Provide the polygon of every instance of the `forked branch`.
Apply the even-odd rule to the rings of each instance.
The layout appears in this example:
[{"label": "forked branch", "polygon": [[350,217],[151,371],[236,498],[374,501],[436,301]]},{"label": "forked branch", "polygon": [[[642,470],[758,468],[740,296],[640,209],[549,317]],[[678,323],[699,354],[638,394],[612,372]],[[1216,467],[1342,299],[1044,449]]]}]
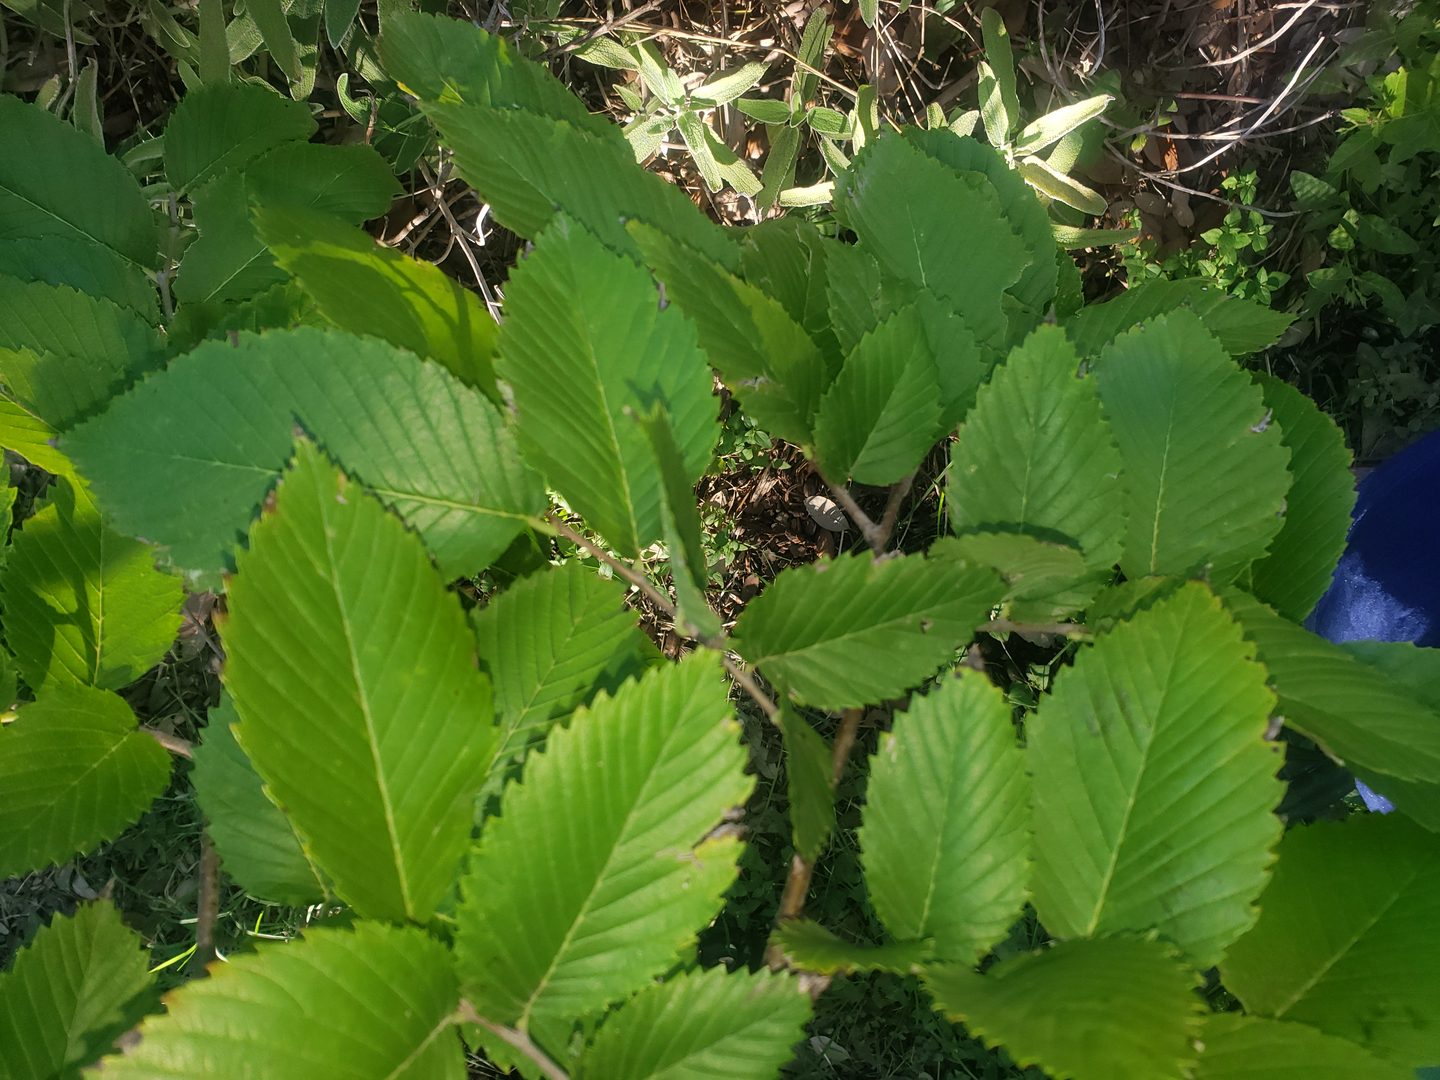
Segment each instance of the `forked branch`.
[{"label": "forked branch", "polygon": [[531,1040],[527,1033],[494,1022],[480,1015],[468,1000],[462,998],[457,1015],[461,1022],[472,1022],[482,1027],[532,1060],[544,1075],[552,1080],[569,1080],[568,1075]]}]

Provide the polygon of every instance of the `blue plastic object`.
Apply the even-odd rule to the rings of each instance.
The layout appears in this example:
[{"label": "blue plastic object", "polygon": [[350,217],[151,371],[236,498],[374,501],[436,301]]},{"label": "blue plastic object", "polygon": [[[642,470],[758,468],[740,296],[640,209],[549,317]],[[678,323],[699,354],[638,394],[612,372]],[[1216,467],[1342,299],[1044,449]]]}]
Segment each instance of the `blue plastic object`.
[{"label": "blue plastic object", "polygon": [[1306,624],[1317,633],[1335,642],[1355,640],[1411,641],[1423,646],[1440,646],[1440,434],[1429,435],[1387,461],[1360,482],[1347,549],[1324,596]]}]

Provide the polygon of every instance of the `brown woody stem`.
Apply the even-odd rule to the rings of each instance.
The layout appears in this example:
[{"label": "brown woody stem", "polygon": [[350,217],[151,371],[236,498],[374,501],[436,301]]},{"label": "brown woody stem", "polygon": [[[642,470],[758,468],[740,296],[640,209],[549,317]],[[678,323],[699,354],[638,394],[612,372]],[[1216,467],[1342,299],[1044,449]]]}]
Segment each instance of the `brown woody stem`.
[{"label": "brown woody stem", "polygon": [[567,1074],[534,1043],[526,1033],[494,1022],[480,1015],[468,1000],[462,999],[458,1015],[460,1021],[476,1023],[532,1060],[544,1075],[552,1080],[569,1080]]},{"label": "brown woody stem", "polygon": [[220,859],[207,830],[201,832],[201,848],[197,905],[196,938],[195,958],[202,969],[216,958],[214,934],[220,907],[219,884]]}]

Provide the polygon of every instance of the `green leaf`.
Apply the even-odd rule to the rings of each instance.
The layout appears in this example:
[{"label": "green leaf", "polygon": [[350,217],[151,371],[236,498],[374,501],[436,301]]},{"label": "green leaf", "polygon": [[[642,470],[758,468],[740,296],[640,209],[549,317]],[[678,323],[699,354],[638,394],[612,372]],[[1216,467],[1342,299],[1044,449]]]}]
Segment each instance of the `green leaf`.
[{"label": "green leaf", "polygon": [[951,520],[955,531],[1016,531],[1049,540],[1079,544],[1089,566],[1099,569],[1111,567],[1121,554],[1124,514],[1121,486],[1122,461],[1101,410],[1092,376],[1077,378],[1078,360],[1060,330],[1041,326],[1017,349],[981,390],[953,448],[947,491]]},{"label": "green leaf", "polygon": [[1256,596],[1296,623],[1304,620],[1327,590],[1345,546],[1356,496],[1354,479],[1350,471],[1352,456],[1345,444],[1344,432],[1304,394],[1273,376],[1257,375],[1267,408],[1274,410],[1273,419],[1280,425],[1283,445],[1291,451],[1290,468],[1294,479],[1285,497],[1284,522],[1264,557],[1252,567],[1252,587]]},{"label": "green leaf", "polygon": [[299,83],[303,77],[298,44],[293,37],[280,0],[248,0],[247,12],[259,28],[266,47],[275,63],[287,76],[291,82]]},{"label": "green leaf", "polygon": [[719,432],[711,376],[696,344],[693,329],[677,311],[661,310],[659,294],[645,271],[605,248],[590,232],[563,216],[539,238],[535,251],[512,272],[506,293],[508,318],[500,337],[501,373],[514,390],[518,434],[527,457],[588,523],[625,556],[632,557],[662,535],[660,472],[645,434],[623,413],[626,406],[641,414],[662,402],[685,440],[680,446],[687,476],[693,484],[706,467]]},{"label": "green leaf", "polygon": [[924,962],[932,958],[931,941],[902,941],[873,946],[861,946],[843,940],[821,925],[808,919],[795,919],[780,924],[771,935],[770,943],[783,953],[792,968],[824,974],[848,974],[858,971],[885,971],[900,975],[918,974]]},{"label": "green leaf", "polygon": [[49,686],[82,685],[117,690],[135,681],[166,654],[181,625],[180,609],[185,597],[180,581],[154,569],[154,550],[147,544],[118,534],[104,524],[90,493],[79,483],[60,476],[44,507],[15,531],[9,557],[0,572],[0,590],[4,600],[6,637],[25,682],[36,691]]},{"label": "green leaf", "polygon": [[1309,1024],[1330,1035],[1349,1040],[1401,1066],[1429,1065],[1440,1059],[1440,923],[1440,838],[1398,815],[1359,814],[1343,821],[1321,822],[1292,829],[1282,843],[1272,883],[1264,894],[1261,918],[1252,931],[1235,944],[1221,969],[1225,984],[1254,1015]]},{"label": "green leaf", "polygon": [[755,86],[767,72],[767,65],[756,62],[748,62],[737,67],[716,72],[708,77],[690,96],[690,105],[701,108],[715,108],[732,101]]},{"label": "green leaf", "polygon": [[355,21],[360,5],[360,0],[325,0],[324,11],[326,37],[332,47],[338,50]]},{"label": "green leaf", "polygon": [[1003,1044],[1017,1066],[1040,1065],[1050,1074],[1080,1080],[1156,1080],[1185,1077],[1196,1056],[1192,1044],[1199,1030],[1198,1002],[1192,992],[1199,979],[1172,957],[1171,950],[1161,943],[1126,936],[1067,943],[1043,951],[1002,961],[982,977],[961,964],[931,969],[923,979],[940,1009],[990,1046]]},{"label": "green leaf", "polygon": [[697,113],[687,110],[680,112],[676,118],[676,124],[697,168],[711,193],[719,191],[723,184],[718,165],[710,150],[705,135],[706,123]]},{"label": "green leaf", "polygon": [[1053,253],[1053,234],[1050,216],[1031,189],[1000,153],[975,139],[960,137],[948,130],[924,131],[917,128],[905,130],[905,137],[925,153],[960,173],[982,173],[995,190],[1008,225],[1029,251],[1031,261],[1007,292],[1033,313],[1033,323],[1025,329],[1033,329],[1055,296],[1058,275]]},{"label": "green leaf", "polygon": [[1058,141],[1092,119],[1101,115],[1114,98],[1106,93],[1090,97],[1076,103],[1056,109],[1032,122],[1020,131],[1016,139],[1015,152],[1033,154]]},{"label": "green leaf", "polygon": [[468,843],[474,796],[483,782],[495,738],[489,681],[473,667],[473,642],[456,598],[447,592],[419,542],[400,521],[348,483],[308,442],[299,441],[295,464],[279,490],[276,508],[251,528],[251,550],[238,557],[238,574],[228,582],[229,616],[223,629],[227,683],[241,720],[234,734],[305,843],[306,851],[335,882],[335,892],[365,917],[425,921],[446,893]]},{"label": "green leaf", "polygon": [[168,559],[175,566],[214,583],[290,455],[296,419],[350,471],[420,532],[447,578],[477,572],[499,556],[545,503],[540,477],[525,467],[501,415],[486,399],[439,367],[378,341],[306,328],[238,338],[237,345],[209,341],[116,401],[105,414],[75,429],[63,441],[112,521],[121,530],[169,546]]},{"label": "green leaf", "polygon": [[1251,903],[1261,892],[1282,825],[1272,812],[1285,793],[1275,775],[1283,761],[1281,745],[1264,739],[1274,699],[1239,627],[1202,584],[1192,583],[1096,640],[1094,647],[1081,653],[1026,725],[1029,767],[1034,782],[1035,908],[1047,930],[1059,937],[1076,938],[1156,928],[1204,968],[1219,962],[1227,946],[1254,924],[1257,914]]},{"label": "green leaf", "polygon": [[985,57],[992,72],[1002,101],[1005,118],[1005,127],[1000,133],[1002,143],[1008,140],[1008,133],[1019,122],[1020,114],[1016,91],[1016,82],[1013,53],[1007,26],[996,8],[986,8],[982,15],[982,33],[985,49]]},{"label": "green leaf", "polygon": [[821,397],[831,377],[826,360],[815,343],[782,304],[715,263],[655,229],[637,223],[629,228],[658,279],[664,283],[666,300],[673,301],[693,324],[702,350],[750,417],[776,435],[804,445],[810,441],[811,425]]},{"label": "green leaf", "polygon": [[112,1042],[133,1026],[155,1005],[147,951],[141,936],[126,927],[114,905],[107,901],[79,905],[71,918],[56,914],[17,955],[10,971],[0,975],[0,1059],[6,1080],[80,1080],[79,1070],[113,1049]]},{"label": "green leaf", "polygon": [[[925,154],[903,138],[891,136],[880,139],[857,156],[836,207],[885,273],[930,291],[961,312],[981,342],[1004,334],[1005,323],[1000,296],[1017,281],[1033,258],[1007,222],[994,187],[981,176],[959,173]],[[943,215],[926,209],[944,205]]]},{"label": "green leaf", "polygon": [[0,376],[10,394],[28,410],[57,429],[64,429],[100,410],[111,396],[162,362],[165,350],[157,333],[134,312],[67,287],[53,287],[39,282],[27,284],[7,275],[0,275]]},{"label": "green leaf", "polygon": [[795,167],[800,150],[801,132],[798,128],[783,124],[773,125],[767,124],[767,134],[770,141],[770,148],[762,169],[762,188],[757,201],[766,212],[792,189]]},{"label": "green leaf", "polygon": [[829,23],[829,13],[817,7],[810,15],[803,30],[800,45],[796,55],[797,64],[792,83],[792,99],[798,108],[807,105],[815,95],[819,84],[819,72],[823,67],[824,56],[835,28]]},{"label": "green leaf", "polygon": [[896,715],[893,733],[880,735],[878,751],[872,760],[860,843],[870,901],[889,932],[898,939],[933,939],[935,960],[974,965],[1006,934],[1027,898],[1030,869],[1030,782],[1006,699],[981,673],[958,671],[925,696],[914,696],[906,713]]},{"label": "green leaf", "polygon": [[526,59],[501,36],[490,34],[468,21],[404,11],[385,17],[378,50],[385,72],[410,93],[424,101],[466,102],[504,111],[521,110],[570,125],[613,142],[620,141],[620,131],[605,115],[591,115],[583,102],[543,65]]},{"label": "green leaf", "polygon": [[660,496],[664,538],[669,557],[672,585],[675,591],[678,622],[682,628],[702,641],[715,641],[723,636],[721,621],[709,605],[705,595],[709,582],[709,572],[703,548],[703,528],[698,511],[694,483],[687,474],[680,449],[663,403],[656,403],[648,415],[635,415],[651,446],[661,474]]},{"label": "green leaf", "polygon": [[522,236],[535,239],[559,211],[581,223],[611,249],[638,259],[639,253],[623,223],[633,220],[647,223],[726,266],[733,266],[737,254],[733,241],[699,212],[680,188],[640,168],[623,136],[618,143],[580,129],[567,122],[548,119],[523,110],[438,102],[421,106],[453,150],[458,170],[491,205],[496,221]]},{"label": "green leaf", "polygon": [[1255,302],[1229,296],[1209,279],[1191,278],[1146,283],[1132,287],[1110,302],[1088,306],[1065,322],[1065,330],[1082,358],[1098,355],[1105,346],[1126,330],[1156,316],[1187,306],[1232,355],[1237,357],[1259,351],[1275,343],[1294,318],[1293,314],[1274,311]]},{"label": "green leaf", "polygon": [[207,85],[184,95],[165,127],[165,171],[170,185],[179,195],[194,192],[229,170],[240,171],[256,159],[283,144],[308,140],[318,128],[307,104],[286,99],[269,88],[242,82]]},{"label": "green leaf", "polygon": [[429,263],[406,257],[400,251],[376,244],[369,235],[333,217],[297,208],[269,209],[261,207],[255,214],[257,233],[283,268],[296,276],[329,320],[350,333],[372,335],[442,364],[464,383],[476,387],[500,405],[491,362],[498,330],[495,321],[481,299]]},{"label": "green leaf", "polygon": [[1025,181],[1053,199],[1087,214],[1097,216],[1104,215],[1109,205],[1105,198],[1085,185],[1057,171],[1045,161],[1037,157],[1031,156],[1018,161],[1015,167]]},{"label": "green leaf", "polygon": [[56,475],[74,477],[74,471],[68,459],[51,445],[57,432],[37,416],[17,403],[0,396],[0,447],[11,450],[32,463]]},{"label": "green leaf", "polygon": [[133,312],[152,325],[159,320],[158,295],[155,285],[140,268],[109,249],[82,238],[50,234],[42,239],[28,238],[8,239],[0,249],[0,272],[27,282],[41,282],[53,286],[68,286],[98,299],[107,300]]},{"label": "green leaf", "polygon": [[462,1080],[466,1076],[463,1046],[452,1029],[458,998],[450,957],[444,945],[421,931],[361,921],[351,930],[308,928],[303,941],[261,945],[255,953],[234,955],[213,967],[209,978],[193,980],[167,997],[167,1013],[149,1018],[140,1026],[138,1043],[122,1056],[105,1062],[106,1080],[245,1080],[296,1075],[297,1070],[337,1080]]},{"label": "green leaf", "polygon": [[801,1039],[812,1011],[810,999],[788,975],[767,972],[727,974],[724,967],[695,971],[644,990],[606,1021],[580,1061],[585,1080],[748,1080],[774,1076],[791,1057],[791,1047]]},{"label": "green leaf", "polygon": [[390,165],[372,147],[293,143],[277,147],[249,165],[243,173],[229,172],[196,195],[195,218],[201,235],[187,250],[176,280],[175,295],[183,302],[244,299],[286,278],[257,234],[251,216],[252,202],[268,208],[308,209],[334,215],[354,225],[386,213],[399,189]]},{"label": "green leaf", "polygon": [[1414,1073],[1379,1059],[1351,1041],[1325,1035],[1311,1026],[1231,1013],[1208,1016],[1199,1036],[1204,1048],[1195,1072],[1195,1080],[1376,1080],[1414,1080]]},{"label": "green leaf", "polygon": [[852,133],[846,115],[830,108],[816,106],[810,108],[805,115],[807,125],[818,134],[834,138],[849,138]]},{"label": "green leaf", "polygon": [[612,39],[600,34],[574,49],[574,54],[581,57],[594,64],[618,70],[639,70],[639,64],[633,51],[621,45]]},{"label": "green leaf", "polygon": [[[1109,246],[1131,242],[1139,237],[1139,229],[1084,229],[1056,224],[1052,228],[1052,233],[1057,244],[1067,250]],[[1073,325],[1074,315],[1067,316],[1062,311],[1061,316],[1065,319],[1067,328]]]},{"label": "green leaf", "polygon": [[840,245],[823,237],[815,226],[794,217],[770,218],[747,230],[741,249],[740,266],[742,278],[779,302],[792,319],[800,324],[827,356],[838,351],[829,313],[827,253]]},{"label": "green leaf", "polygon": [[501,733],[494,746],[492,771],[515,758],[557,721],[563,722],[580,705],[603,674],[637,655],[642,635],[634,612],[624,606],[626,591],[618,581],[603,579],[576,561],[532,575],[511,586],[471,617],[481,660],[490,674]]},{"label": "green leaf", "polygon": [[1124,462],[1123,483],[1128,520],[1121,566],[1128,577],[1192,572],[1208,567],[1211,579],[1223,580],[1263,553],[1284,523],[1280,514],[1291,479],[1288,449],[1282,444],[1279,426],[1268,422],[1263,395],[1193,314],[1179,311],[1157,318],[1123,334],[1105,349],[1098,364],[1098,391]]},{"label": "green leaf", "polygon": [[[60,240],[69,252],[96,250],[80,258],[130,278],[157,265],[158,237],[147,202],[133,174],[92,139],[45,110],[5,94],[0,97],[0,128],[6,132],[6,151],[0,167],[0,242]],[[120,303],[123,295],[109,296]]]},{"label": "green leaf", "polygon": [[767,678],[810,706],[827,709],[854,707],[899,696],[926,679],[967,643],[1005,589],[993,571],[910,555],[874,562],[863,555],[826,560],[786,570],[743,612],[732,635],[736,650],[749,662],[760,667]]},{"label": "green leaf", "polygon": [[812,862],[819,857],[835,828],[834,767],[831,748],[805,718],[786,701],[781,700],[778,723],[783,737],[786,754],[787,786],[794,848],[800,857]]},{"label": "green leaf", "polygon": [[107,691],[78,686],[44,689],[37,700],[20,708],[17,719],[0,730],[0,786],[7,794],[0,806],[0,870],[6,877],[65,861],[119,835],[164,791],[170,777],[170,756],[152,737],[136,728],[134,716],[122,698]]},{"label": "green leaf", "polygon": [[752,99],[740,98],[732,103],[741,112],[765,124],[776,125],[788,124],[791,114],[791,107],[784,102],[772,99]]},{"label": "green leaf", "polygon": [[[1278,712],[1291,727],[1310,738],[1353,771],[1360,771],[1367,782],[1393,796],[1396,806],[1433,828],[1440,829],[1440,805],[1435,788],[1440,782],[1440,720],[1403,682],[1386,676],[1341,648],[1282,618],[1249,595],[1232,589],[1225,594],[1226,604],[1243,624],[1246,637],[1254,643],[1279,698]],[[1409,784],[1392,785],[1389,777]]]},{"label": "green leaf", "polygon": [[1083,556],[1076,548],[1041,541],[1025,534],[1002,532],[982,532],[942,538],[930,546],[929,557],[955,557],[976,565],[989,566],[996,569],[1009,586],[1004,602],[1012,620],[1022,622],[1042,622],[1057,621],[1087,607],[1096,595],[1102,579],[1086,566]]},{"label": "green leaf", "polygon": [[228,694],[222,694],[219,707],[211,710],[202,743],[192,750],[194,766],[191,776],[198,802],[207,819],[207,830],[222,858],[226,874],[252,895],[290,905],[305,906],[327,900],[328,891],[304,852],[301,841],[283,812],[265,794],[263,782],[243,750],[237,745],[231,726],[240,719]]},{"label": "green leaf", "polygon": [[462,885],[457,951],[466,994],[483,1017],[526,1029],[554,1052],[564,1051],[573,1019],[641,988],[673,964],[679,951],[719,909],[723,892],[735,878],[740,843],[731,836],[706,837],[730,808],[745,801],[753,782],[741,772],[747,755],[738,742],[717,655],[704,650],[623,687],[612,697],[602,695],[549,737],[546,750],[528,760],[525,782],[507,788],[500,818],[489,821]]},{"label": "green leaf", "polygon": [[927,346],[924,326],[916,307],[908,307],[864,336],[849,354],[837,378],[822,399],[814,421],[816,458],[828,480],[842,484],[848,479],[871,485],[890,485],[913,473],[943,432],[935,359]]}]

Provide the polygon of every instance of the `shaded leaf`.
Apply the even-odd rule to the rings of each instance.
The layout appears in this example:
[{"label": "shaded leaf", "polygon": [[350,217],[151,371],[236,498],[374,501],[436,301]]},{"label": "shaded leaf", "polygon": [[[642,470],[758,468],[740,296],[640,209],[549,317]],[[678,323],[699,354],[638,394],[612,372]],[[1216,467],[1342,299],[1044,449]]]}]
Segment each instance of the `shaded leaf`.
[{"label": "shaded leaf", "polygon": [[773,1076],[791,1057],[791,1047],[802,1038],[812,1010],[809,999],[787,975],[767,972],[727,974],[723,966],[704,971],[695,971],[644,990],[608,1019],[582,1057],[580,1068],[587,1080],[743,1080]]},{"label": "shaded leaf", "polygon": [[149,735],[136,729],[135,718],[123,699],[108,691],[78,686],[44,690],[36,701],[22,707],[16,720],[0,729],[0,784],[7,796],[0,804],[0,870],[6,877],[65,861],[117,836],[164,791],[170,776],[169,754]]},{"label": "shaded leaf", "polygon": [[507,788],[500,817],[489,822],[462,885],[457,951],[462,982],[480,1014],[496,1022],[520,1025],[556,1053],[564,1050],[574,1018],[641,988],[673,964],[679,950],[721,906],[721,895],[734,879],[740,843],[729,836],[704,839],[729,808],[744,801],[753,782],[741,772],[746,756],[738,741],[717,656],[703,651],[596,700],[550,736],[545,752],[530,757],[524,783]]},{"label": "shaded leaf", "polygon": [[175,295],[181,302],[243,300],[288,277],[285,271],[277,266],[254,227],[251,203],[270,208],[310,210],[336,216],[354,225],[386,213],[399,189],[390,165],[372,147],[361,145],[335,146],[292,142],[270,151],[240,172],[231,171],[205,187],[196,197],[194,216],[201,236],[187,248],[175,284]]},{"label": "shaded leaf", "polygon": [[253,896],[302,907],[327,900],[327,890],[302,848],[302,842],[280,808],[265,795],[263,781],[233,737],[232,724],[240,722],[229,694],[222,693],[220,705],[210,711],[202,743],[191,751],[194,764],[191,776],[198,802],[207,819],[206,829],[222,858],[226,874]]},{"label": "shaded leaf", "polygon": [[80,237],[49,235],[42,239],[34,238],[8,239],[0,249],[0,272],[27,282],[41,282],[54,286],[67,286],[100,299],[108,300],[137,314],[149,324],[157,323],[159,316],[158,293],[154,284],[138,266],[110,249]]},{"label": "shaded leaf", "polygon": [[642,414],[662,402],[685,440],[680,446],[687,477],[696,481],[706,466],[720,429],[713,422],[717,410],[710,374],[695,343],[694,332],[677,311],[661,310],[655,285],[641,268],[607,249],[584,228],[563,216],[541,236],[534,252],[512,272],[507,292],[507,321],[502,332],[500,373],[513,386],[519,436],[527,457],[578,512],[620,552],[630,558],[661,536],[661,476],[646,435],[623,412],[627,406]]},{"label": "shaded leaf", "polygon": [[975,628],[1004,593],[1004,585],[992,571],[911,555],[873,562],[864,554],[784,570],[765,592],[748,604],[732,635],[737,651],[771,680],[811,706],[828,709],[853,707],[897,697],[935,672],[974,636]]},{"label": "shaded leaf", "polygon": [[1324,1034],[1310,1026],[1224,1012],[1207,1018],[1199,1036],[1204,1047],[1195,1071],[1195,1080],[1414,1080],[1412,1071],[1384,1062],[1352,1042]]},{"label": "shaded leaf", "polygon": [[64,429],[100,410],[108,399],[144,373],[162,364],[165,351],[155,330],[132,311],[66,287],[54,287],[38,282],[28,284],[10,276],[0,276],[0,377],[9,393],[27,409],[57,429]]},{"label": "shaded leaf", "polygon": [[500,554],[545,504],[541,479],[521,462],[513,437],[492,404],[440,367],[379,341],[305,328],[204,344],[114,402],[107,412],[66,435],[64,443],[117,528],[167,546],[170,564],[214,583],[289,457],[296,419],[363,483],[419,531],[446,577],[477,572]]},{"label": "shaded leaf", "polygon": [[[837,192],[837,209],[878,262],[882,271],[920,288],[927,288],[962,314],[981,342],[1004,336],[1006,326],[999,297],[1018,280],[1031,257],[1006,220],[994,188],[985,178],[971,174],[961,175],[918,150],[902,137],[883,137],[858,155],[841,192]],[[929,208],[946,206],[946,213],[936,216]]]},{"label": "shaded leaf", "polygon": [[522,753],[528,744],[579,707],[603,673],[637,654],[642,636],[635,613],[624,606],[625,589],[618,581],[603,579],[576,561],[523,578],[471,616],[480,658],[490,673],[501,730],[494,747],[492,770]]},{"label": "shaded leaf", "polygon": [[839,375],[821,400],[814,424],[816,457],[829,481],[840,484],[851,478],[863,484],[890,485],[913,473],[943,432],[935,361],[929,350],[919,312],[913,307],[905,309],[863,337],[847,357]]},{"label": "shaded leaf", "polygon": [[809,442],[813,417],[831,374],[818,347],[783,304],[657,230],[635,223],[629,229],[664,288],[667,301],[673,301],[694,325],[700,346],[747,413],[767,430],[801,444]]},{"label": "shaded leaf", "polygon": [[[6,154],[0,166],[0,242],[60,240],[70,252],[96,247],[95,264],[114,268],[117,260],[140,271],[153,269],[158,261],[158,237],[147,202],[131,172],[93,139],[43,109],[8,95],[0,95],[0,128],[6,132]],[[109,297],[121,302],[120,294]]]},{"label": "shaded leaf", "polygon": [[118,534],[103,523],[98,507],[80,482],[60,476],[43,507],[15,531],[9,556],[0,572],[0,590],[4,597],[6,638],[26,683],[34,690],[60,685],[88,685],[115,691],[137,680],[166,654],[180,627],[183,590],[180,581],[154,569],[154,550],[145,543]]},{"label": "shaded leaf", "polygon": [[1262,394],[1191,312],[1175,311],[1124,333],[1103,351],[1098,366],[1098,390],[1124,463],[1123,483],[1128,518],[1121,567],[1129,577],[1186,573],[1209,567],[1210,578],[1223,581],[1264,552],[1282,526],[1281,508],[1292,478],[1288,468],[1291,453],[1282,443],[1278,425],[1268,424]]},{"label": "shaded leaf", "polygon": [[252,1077],[293,1076],[298,1070],[339,1080],[463,1080],[466,1074],[462,1043],[451,1029],[458,1000],[448,949],[421,931],[361,921],[351,930],[309,928],[303,941],[260,945],[257,952],[237,955],[213,967],[209,978],[193,980],[166,997],[167,1012],[142,1023],[138,1044],[123,1056],[105,1062],[105,1075],[123,1080],[248,1080]]},{"label": "shaded leaf", "polygon": [[1342,431],[1304,394],[1273,376],[1257,375],[1254,380],[1263,388],[1265,406],[1274,411],[1273,419],[1281,426],[1281,442],[1290,450],[1293,481],[1285,496],[1283,524],[1264,557],[1252,567],[1252,588],[1256,596],[1296,623],[1304,620],[1327,590],[1345,547],[1356,495],[1354,478],[1350,472],[1352,457]]},{"label": "shaded leaf", "polygon": [[114,1048],[110,1045],[155,1005],[146,947],[141,936],[125,926],[118,911],[109,901],[79,905],[72,917],[56,914],[16,956],[12,968],[0,976],[0,1074],[8,1080],[79,1080],[80,1069]]},{"label": "shaded leaf", "polygon": [[1250,645],[1216,598],[1196,582],[1098,638],[1094,647],[1081,653],[1026,725],[1029,767],[1034,783],[1034,905],[1048,931],[1066,939],[1157,928],[1203,967],[1213,965],[1258,916],[1251,902],[1262,892],[1282,825],[1272,812],[1285,793],[1275,776],[1282,763],[1279,746],[1264,739],[1274,700]]},{"label": "shaded leaf", "polygon": [[1087,606],[1098,592],[1102,579],[1088,568],[1081,553],[1076,548],[1041,541],[1022,533],[982,532],[941,538],[928,549],[930,557],[957,557],[975,565],[991,566],[999,572],[1009,586],[1005,599],[1011,620],[1043,622],[1062,619]]},{"label": "shaded leaf", "polygon": [[286,99],[269,88],[241,82],[206,85],[185,94],[167,122],[164,133],[165,169],[168,182],[179,194],[188,194],[230,170],[241,170],[267,152],[283,144],[308,140],[318,127],[305,103]]},{"label": "shaded leaf", "polygon": [[793,843],[799,857],[813,862],[819,857],[835,828],[834,767],[831,748],[805,718],[790,703],[781,700],[778,720],[786,753],[786,775]]},{"label": "shaded leaf", "polygon": [[900,940],[933,939],[935,960],[973,965],[1005,936],[1027,898],[1030,869],[1030,786],[1009,707],[1000,691],[978,673],[967,671],[945,679],[927,695],[913,697],[907,712],[896,715],[893,733],[880,734],[878,752],[872,760],[860,843],[870,901],[889,932]]},{"label": "shaded leaf", "polygon": [[495,737],[488,680],[473,668],[473,643],[456,598],[446,591],[417,538],[375,501],[355,489],[307,442],[300,441],[275,507],[251,529],[251,549],[237,558],[238,572],[228,583],[229,615],[221,635],[227,656],[226,682],[241,720],[234,734],[303,841],[306,850],[334,882],[336,892],[364,917],[424,921],[447,892],[470,838],[471,801],[483,782]]},{"label": "shaded leaf", "polygon": [[779,948],[793,968],[823,974],[848,974],[858,971],[885,971],[904,976],[919,972],[921,967],[932,955],[931,943],[927,941],[902,941],[873,946],[856,945],[840,938],[818,923],[808,919],[797,919],[780,924],[771,935],[771,943]]},{"label": "shaded leaf", "polygon": [[1230,296],[1208,279],[1190,278],[1144,283],[1130,288],[1109,303],[1089,305],[1065,322],[1065,329],[1081,357],[1095,356],[1121,333],[1154,317],[1185,307],[1200,319],[1207,331],[1216,337],[1228,352],[1237,357],[1262,350],[1275,342],[1294,319],[1294,314],[1275,311],[1256,302]]},{"label": "shaded leaf", "polygon": [[1196,1056],[1192,1043],[1199,1030],[1198,1004],[1192,992],[1198,979],[1174,959],[1164,944],[1126,936],[1065,943],[1044,951],[1003,961],[982,976],[959,964],[928,970],[923,981],[947,1016],[965,1023],[969,1032],[990,1046],[1003,1044],[1012,1060],[1020,1066],[1039,1064],[1050,1074],[1081,1080],[1152,1080],[1183,1077]]},{"label": "shaded leaf", "polygon": [[1120,480],[1121,458],[1096,398],[1093,377],[1076,378],[1078,359],[1058,329],[1041,327],[1016,349],[980,391],[954,446],[947,492],[952,524],[956,531],[1016,531],[1054,541],[1078,543],[1090,567],[1110,568],[1120,555],[1124,513]]},{"label": "shaded leaf", "polygon": [[460,380],[476,387],[500,405],[491,363],[498,327],[482,300],[429,263],[410,258],[395,249],[376,244],[369,235],[330,216],[294,208],[260,209],[255,214],[258,234],[283,268],[296,276],[330,321],[354,334],[373,335],[440,363]]},{"label": "shaded leaf", "polygon": [[1374,788],[1386,793],[1398,808],[1440,832],[1440,717],[1401,681],[1387,677],[1341,648],[1282,618],[1250,596],[1233,589],[1225,594],[1226,604],[1243,625],[1246,637],[1253,642],[1279,698],[1277,709],[1287,725],[1314,740]]},{"label": "shaded leaf", "polygon": [[1260,921],[1233,948],[1220,969],[1225,983],[1251,1014],[1313,1025],[1327,1034],[1349,1040],[1399,1065],[1416,1066],[1440,1060],[1440,897],[1440,838],[1398,815],[1358,814],[1348,819],[1296,827],[1286,834],[1271,884],[1264,894]]}]

